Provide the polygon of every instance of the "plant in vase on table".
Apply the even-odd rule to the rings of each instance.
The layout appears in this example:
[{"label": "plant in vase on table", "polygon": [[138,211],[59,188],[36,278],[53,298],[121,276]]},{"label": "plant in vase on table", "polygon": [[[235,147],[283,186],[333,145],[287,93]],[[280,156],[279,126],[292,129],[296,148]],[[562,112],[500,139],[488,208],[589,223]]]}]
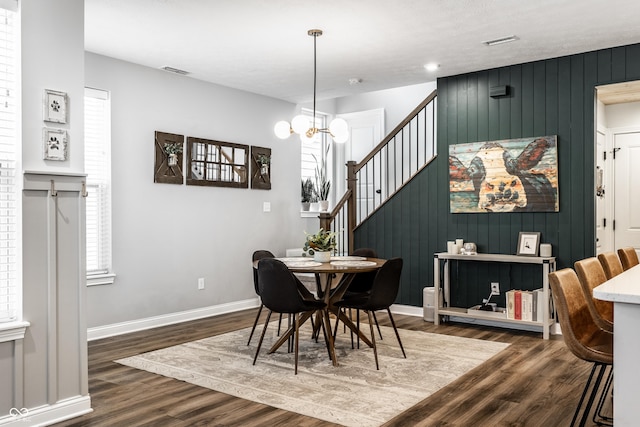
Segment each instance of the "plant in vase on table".
[{"label": "plant in vase on table", "polygon": [[306,233],[306,240],[303,249],[303,256],[307,256],[307,254],[314,257],[314,260],[318,262],[329,262],[331,255],[336,249],[337,245],[335,232],[326,231],[321,228],[316,234],[310,234]]}]

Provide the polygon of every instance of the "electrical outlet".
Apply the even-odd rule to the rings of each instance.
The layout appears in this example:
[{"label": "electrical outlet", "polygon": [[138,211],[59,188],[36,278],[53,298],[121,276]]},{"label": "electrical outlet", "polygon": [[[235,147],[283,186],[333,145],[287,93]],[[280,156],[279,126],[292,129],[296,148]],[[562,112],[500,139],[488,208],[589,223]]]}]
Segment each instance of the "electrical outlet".
[{"label": "electrical outlet", "polygon": [[205,289],[205,279],[203,278],[199,278],[198,281],[198,289],[201,290]]},{"label": "electrical outlet", "polygon": [[491,294],[494,295],[500,295],[500,293],[499,282],[491,282]]}]

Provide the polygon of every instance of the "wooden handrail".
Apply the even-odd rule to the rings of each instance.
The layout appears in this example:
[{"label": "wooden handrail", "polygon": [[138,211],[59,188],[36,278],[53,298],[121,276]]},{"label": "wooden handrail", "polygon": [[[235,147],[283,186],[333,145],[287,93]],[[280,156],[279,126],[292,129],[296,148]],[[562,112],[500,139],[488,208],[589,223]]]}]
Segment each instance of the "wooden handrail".
[{"label": "wooden handrail", "polygon": [[401,122],[375,147],[372,150],[367,156],[356,165],[355,170],[356,173],[369,161],[391,141],[405,126],[411,122],[416,115],[438,96],[435,90],[420,104]]},{"label": "wooden handrail", "polygon": [[331,221],[339,212],[348,201],[352,193],[350,189],[348,189],[340,200],[331,212],[320,212],[319,216],[320,220],[320,228],[329,231],[331,230]]}]

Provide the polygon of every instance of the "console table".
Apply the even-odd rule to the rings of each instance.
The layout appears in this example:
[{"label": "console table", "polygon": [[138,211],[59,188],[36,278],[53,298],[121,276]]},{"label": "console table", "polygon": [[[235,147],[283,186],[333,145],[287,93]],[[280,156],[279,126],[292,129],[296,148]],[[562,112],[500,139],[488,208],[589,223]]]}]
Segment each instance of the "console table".
[{"label": "console table", "polygon": [[[549,302],[551,297],[548,277],[549,273],[556,270],[556,262],[555,257],[538,257],[498,254],[485,254],[467,255],[444,253],[434,253],[434,324],[439,325],[441,316],[451,316],[471,318],[495,321],[507,323],[515,323],[542,327],[543,339],[548,339],[550,328],[555,322],[555,314],[549,311]],[[467,307],[450,307],[450,263],[451,259],[466,262],[491,262],[521,264],[537,264],[541,265],[543,297],[547,304],[542,304],[542,321],[531,321],[516,319],[510,319],[500,313],[479,311],[469,312]],[[440,272],[440,264],[444,262],[442,278]],[[442,292],[442,301],[440,296]]]}]

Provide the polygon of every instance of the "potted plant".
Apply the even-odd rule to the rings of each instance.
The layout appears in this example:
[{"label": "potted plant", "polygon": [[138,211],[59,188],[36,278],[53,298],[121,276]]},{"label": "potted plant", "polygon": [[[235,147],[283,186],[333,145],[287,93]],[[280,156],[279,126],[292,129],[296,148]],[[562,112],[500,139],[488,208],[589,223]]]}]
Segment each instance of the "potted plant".
[{"label": "potted plant", "polygon": [[335,232],[326,231],[321,228],[316,234],[309,234],[305,232],[306,236],[306,240],[303,249],[303,256],[309,255],[313,256],[315,261],[320,262],[329,262],[331,255],[336,249],[337,245]]},{"label": "potted plant", "polygon": [[309,211],[310,204],[314,199],[314,186],[312,181],[309,177],[305,179],[301,180],[301,193],[302,211]]},{"label": "potted plant", "polygon": [[177,165],[178,161],[178,154],[183,153],[183,147],[181,143],[164,143],[164,150],[166,154],[167,152],[168,158],[168,165],[173,166]]},{"label": "potted plant", "polygon": [[268,175],[269,168],[270,162],[270,156],[269,156],[265,154],[257,154],[255,158],[256,163],[259,165],[261,175]]},{"label": "potted plant", "polygon": [[315,176],[315,181],[314,192],[319,202],[321,211],[328,211],[328,200],[330,192],[331,184],[330,180],[327,179],[325,157],[319,163],[315,156],[313,156],[316,161]]}]

